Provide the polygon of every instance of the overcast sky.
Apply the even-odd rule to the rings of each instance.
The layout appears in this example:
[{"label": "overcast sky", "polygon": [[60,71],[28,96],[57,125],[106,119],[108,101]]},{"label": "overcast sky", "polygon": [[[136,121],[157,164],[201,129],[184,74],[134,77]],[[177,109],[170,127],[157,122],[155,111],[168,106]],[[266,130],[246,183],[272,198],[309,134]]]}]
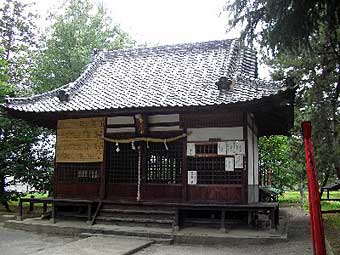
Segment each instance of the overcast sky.
[{"label": "overcast sky", "polygon": [[[96,3],[103,3],[108,10],[109,14],[115,23],[119,23],[122,29],[130,34],[133,39],[137,41],[137,44],[159,45],[180,43],[205,41],[221,39],[237,38],[240,34],[236,31],[226,33],[227,28],[227,22],[226,13],[222,12],[226,0],[92,0]],[[23,0],[25,1],[36,2],[35,8],[43,18],[55,7],[60,6],[64,0]],[[269,76],[268,69],[261,65],[260,68],[260,77],[265,78]],[[41,25],[46,25],[46,23],[41,23]]]},{"label": "overcast sky", "polygon": [[[142,44],[146,42],[150,44],[170,44],[188,42],[206,41],[210,40],[232,38],[239,36],[234,33],[226,34],[226,19],[225,14],[219,15],[222,11],[225,0],[94,0],[95,2],[104,4],[107,8],[112,19],[117,23],[136,40],[138,44]],[[37,9],[41,16],[45,16],[52,7],[60,5],[63,0],[56,0],[52,1],[44,0],[35,0]]]}]

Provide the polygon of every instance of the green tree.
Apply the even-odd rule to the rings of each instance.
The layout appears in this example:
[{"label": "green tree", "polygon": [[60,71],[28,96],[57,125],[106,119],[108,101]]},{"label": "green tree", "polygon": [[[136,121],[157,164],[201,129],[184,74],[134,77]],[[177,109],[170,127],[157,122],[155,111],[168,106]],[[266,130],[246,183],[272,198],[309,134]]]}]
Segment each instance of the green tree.
[{"label": "green tree", "polygon": [[[8,118],[2,109],[0,112],[0,201],[9,211],[8,200],[20,195],[15,191],[10,191],[6,188],[10,185],[18,183],[25,183],[30,185],[37,190],[48,190],[51,186],[51,164],[53,157],[50,151],[51,146],[46,146],[50,134],[45,130],[36,127],[32,127],[27,123],[21,120]],[[4,103],[6,95],[13,97],[18,96],[22,96],[25,92],[25,85],[29,85],[30,81],[30,71],[32,50],[36,48],[34,27],[35,16],[28,11],[28,5],[15,0],[6,0],[0,4],[0,103]],[[12,177],[11,181],[6,181],[6,177]]]},{"label": "green tree", "polygon": [[16,0],[5,0],[0,5],[0,44],[3,49],[2,54],[2,58],[8,62],[7,72],[10,84],[21,85],[28,85],[29,81],[29,70],[31,65],[31,61],[30,57],[32,48],[36,47],[36,24],[35,26],[36,15],[28,11],[30,5]]},{"label": "green tree", "polygon": [[[50,189],[52,173],[51,164],[53,157],[50,148],[47,143],[49,134],[47,131],[32,127],[22,120],[8,118],[3,111],[0,111],[0,202],[9,210],[7,201],[21,194],[15,191],[10,191],[5,188],[16,183],[27,183],[39,191],[46,191]],[[3,103],[6,95],[15,96],[17,89],[8,83],[7,66],[7,61],[0,58],[0,103]],[[10,181],[6,183],[6,177],[15,177]]]},{"label": "green tree", "polygon": [[287,187],[291,188],[294,184],[291,174],[286,171],[290,164],[288,149],[289,144],[288,142],[288,138],[284,136],[272,136],[268,137],[261,137],[259,140],[259,164],[261,171],[261,176],[263,180],[271,176],[271,183],[274,187],[283,191]]},{"label": "green tree", "polygon": [[[274,77],[280,79],[293,75],[299,87],[297,93],[297,120],[310,119],[313,125],[313,135],[315,147],[317,168],[319,172],[319,179],[323,187],[334,174],[336,169],[340,169],[339,145],[340,147],[339,122],[340,67],[340,2],[335,0],[325,1],[316,0],[306,1],[295,0],[291,1],[257,1],[233,0],[227,2],[226,9],[228,13],[231,27],[242,26],[242,37],[250,44],[257,40],[267,57],[271,59],[275,72]],[[296,123],[293,133],[297,137],[301,137],[298,132],[300,123]]]},{"label": "green tree", "polygon": [[60,15],[51,15],[50,21],[54,24],[49,29],[46,36],[42,38],[43,44],[40,51],[36,54],[36,66],[34,74],[34,83],[38,92],[50,90],[73,81],[78,78],[85,66],[89,63],[91,54],[94,49],[103,50],[110,50],[130,46],[134,43],[127,34],[120,29],[118,25],[114,25],[112,21],[107,14],[105,8],[101,6],[94,7],[89,0],[70,0],[66,2],[65,11]]}]

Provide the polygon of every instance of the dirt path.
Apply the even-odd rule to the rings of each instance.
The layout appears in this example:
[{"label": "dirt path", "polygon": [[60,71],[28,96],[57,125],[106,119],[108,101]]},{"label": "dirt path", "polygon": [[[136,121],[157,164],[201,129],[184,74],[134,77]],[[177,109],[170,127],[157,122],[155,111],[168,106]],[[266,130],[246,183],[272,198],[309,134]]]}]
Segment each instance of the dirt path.
[{"label": "dirt path", "polygon": [[[281,255],[309,255],[313,253],[312,250],[309,229],[308,217],[301,209],[293,208],[284,208],[290,215],[290,221],[288,231],[289,242],[275,243],[263,245],[251,245],[244,242],[236,243],[231,246],[213,246],[209,247],[205,246],[181,245],[153,245],[135,254],[140,255],[179,255],[183,254],[204,255],[208,254],[212,255],[271,255],[276,254]],[[49,236],[7,229],[2,228],[0,223],[0,254],[22,255],[27,254],[43,254],[48,251],[48,254],[62,254],[57,252],[61,249],[72,247],[79,242],[77,238],[73,238],[57,236]],[[96,253],[106,254],[108,252],[100,244],[96,249]]]},{"label": "dirt path", "polygon": [[311,244],[308,217],[301,209],[292,207],[293,208],[283,208],[290,214],[290,220],[288,234],[289,242],[277,243],[262,245],[251,245],[244,243],[236,243],[232,246],[224,247],[215,247],[180,245],[164,246],[166,245],[154,245],[137,253],[139,255],[180,255],[184,254],[203,255],[207,254],[212,255],[272,255],[276,254],[281,255],[310,255],[313,253]]},{"label": "dirt path", "polygon": [[3,228],[0,222],[0,254],[19,255],[29,255],[34,254],[45,249],[48,249],[65,245],[71,242],[78,240],[78,238],[74,238],[58,236],[54,236],[44,235],[28,232]]}]

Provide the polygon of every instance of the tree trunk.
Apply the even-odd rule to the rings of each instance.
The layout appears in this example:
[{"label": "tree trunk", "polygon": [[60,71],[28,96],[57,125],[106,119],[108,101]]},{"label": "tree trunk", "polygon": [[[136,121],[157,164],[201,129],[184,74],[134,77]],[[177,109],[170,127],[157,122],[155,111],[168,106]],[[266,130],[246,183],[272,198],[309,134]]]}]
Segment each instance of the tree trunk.
[{"label": "tree trunk", "polygon": [[[327,184],[330,174],[330,171],[326,171],[324,180],[323,181],[320,188],[321,188]],[[320,200],[322,196],[323,195],[323,191],[325,190],[321,189],[320,192]]]},{"label": "tree trunk", "polygon": [[6,208],[7,212],[11,212],[7,199],[5,188],[5,178],[4,176],[0,176],[0,200],[2,205]]},{"label": "tree trunk", "polygon": [[300,179],[299,186],[299,190],[301,201],[301,205],[305,204],[304,203],[305,187],[305,182],[304,175],[302,174]]}]

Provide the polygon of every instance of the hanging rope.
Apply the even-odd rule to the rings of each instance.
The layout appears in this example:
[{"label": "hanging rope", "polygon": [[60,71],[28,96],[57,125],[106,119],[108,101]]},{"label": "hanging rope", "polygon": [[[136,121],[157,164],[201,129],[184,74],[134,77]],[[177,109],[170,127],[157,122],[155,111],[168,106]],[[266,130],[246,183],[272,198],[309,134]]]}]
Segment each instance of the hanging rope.
[{"label": "hanging rope", "polygon": [[120,139],[114,139],[103,137],[104,140],[109,142],[116,143],[131,143],[135,142],[144,141],[148,143],[150,142],[157,143],[164,143],[167,148],[166,143],[168,143],[176,141],[188,136],[191,133],[184,133],[180,135],[175,137],[167,138],[164,139],[162,138],[141,137],[130,138]]},{"label": "hanging rope", "polygon": [[141,148],[142,147],[138,146],[138,174],[137,178],[138,176],[137,183],[137,195],[136,200],[139,201],[141,200],[141,162],[142,158],[141,153]]}]

